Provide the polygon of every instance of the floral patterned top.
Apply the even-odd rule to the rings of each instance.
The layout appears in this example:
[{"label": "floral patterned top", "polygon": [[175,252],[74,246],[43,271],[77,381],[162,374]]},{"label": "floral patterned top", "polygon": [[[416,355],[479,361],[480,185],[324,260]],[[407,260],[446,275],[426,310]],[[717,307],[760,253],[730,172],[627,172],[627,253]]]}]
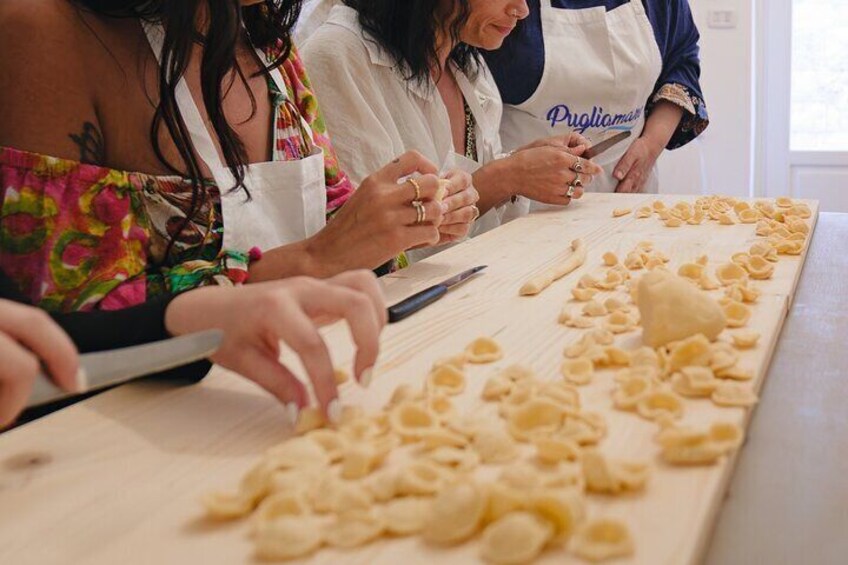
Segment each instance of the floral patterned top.
[{"label": "floral patterned top", "polygon": [[[206,198],[187,219],[192,203],[191,181],[175,176],[157,176],[111,169],[0,146],[0,269],[10,276],[32,303],[52,312],[70,312],[96,309],[113,310],[140,304],[153,297],[210,284],[238,284],[247,280],[248,250],[222,249],[223,223],[218,188],[213,182],[206,182]],[[275,108],[273,160],[302,159],[306,144],[300,114],[312,128],[314,144],[322,148],[324,155],[328,214],[337,210],[354,191],[349,178],[342,172],[308,78],[296,48],[279,68],[288,90],[284,98],[269,79],[269,87]],[[268,50],[269,61],[279,52],[280,44]]]}]

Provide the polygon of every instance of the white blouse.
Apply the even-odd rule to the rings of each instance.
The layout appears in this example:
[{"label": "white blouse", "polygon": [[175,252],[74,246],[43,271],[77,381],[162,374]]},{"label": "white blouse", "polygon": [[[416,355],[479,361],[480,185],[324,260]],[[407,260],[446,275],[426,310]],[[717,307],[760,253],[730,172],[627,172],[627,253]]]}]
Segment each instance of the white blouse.
[{"label": "white blouse", "polygon": [[[300,51],[327,124],[327,128],[344,170],[356,184],[406,151],[415,150],[446,170],[458,167],[472,174],[480,166],[503,156],[499,130],[503,106],[499,93],[484,62],[473,80],[454,67],[455,78],[476,121],[478,165],[455,153],[448,112],[432,80],[425,82],[407,81],[397,69],[395,60],[360,27],[356,10],[337,4],[330,12],[328,17],[307,39]],[[527,213],[529,201],[520,197],[515,203],[511,202],[490,211],[477,221],[472,236]]]}]

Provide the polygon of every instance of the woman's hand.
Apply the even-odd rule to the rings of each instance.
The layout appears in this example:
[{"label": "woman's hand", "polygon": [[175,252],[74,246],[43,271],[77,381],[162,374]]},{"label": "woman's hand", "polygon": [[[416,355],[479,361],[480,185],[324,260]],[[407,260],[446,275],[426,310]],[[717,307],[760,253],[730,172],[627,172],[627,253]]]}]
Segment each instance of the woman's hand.
[{"label": "woman's hand", "polygon": [[311,382],[318,401],[329,421],[338,422],[340,408],[332,361],[318,328],[341,319],[346,320],[357,349],[353,372],[361,385],[368,386],[379,349],[379,336],[388,319],[381,288],[372,272],[356,271],[341,274],[327,280],[299,277],[233,288],[208,287],[191,291],[178,296],[171,302],[166,313],[166,327],[171,334],[177,335],[215,328],[224,330],[224,342],[211,360],[250,379],[276,397],[285,407],[292,424],[296,423],[299,411],[311,403],[306,388],[287,367],[280,363],[280,342],[284,342],[299,356]]},{"label": "woman's hand", "polygon": [[613,176],[619,181],[615,192],[624,193],[637,193],[642,191],[658,158],[664,148],[644,137],[640,138],[633,142],[622,158],[620,159],[613,172]]},{"label": "woman's hand", "polygon": [[81,392],[82,385],[77,379],[79,360],[76,348],[70,339],[52,319],[43,310],[0,299],[0,429],[14,420],[26,404],[34,381],[44,364],[55,383],[66,391]]},{"label": "woman's hand", "polygon": [[[406,153],[364,180],[355,192],[323,230],[310,240],[308,246],[318,266],[324,265],[337,272],[353,268],[374,268],[397,256],[401,252],[414,247],[436,245],[440,238],[439,229],[449,205],[435,200],[439,186],[436,166],[417,152],[412,151]],[[413,204],[417,195],[424,207],[424,220],[419,224],[417,211]],[[413,180],[399,183],[399,179],[414,176]],[[416,183],[419,189],[416,194]]]},{"label": "woman's hand", "polygon": [[476,205],[479,199],[478,191],[472,186],[472,175],[459,170],[451,170],[443,178],[450,183],[446,185],[447,194],[443,201],[447,207],[444,218],[439,228],[440,239],[438,243],[443,244],[460,240],[467,236],[473,223],[481,213]]},{"label": "woman's hand", "polygon": [[[512,183],[512,192],[539,202],[558,205],[568,205],[572,199],[579,199],[583,193],[583,188],[590,185],[595,175],[599,174],[603,171],[599,166],[591,161],[583,159],[571,153],[569,149],[548,144],[523,149],[502,160],[504,181]],[[569,197],[570,187],[575,187]]]}]

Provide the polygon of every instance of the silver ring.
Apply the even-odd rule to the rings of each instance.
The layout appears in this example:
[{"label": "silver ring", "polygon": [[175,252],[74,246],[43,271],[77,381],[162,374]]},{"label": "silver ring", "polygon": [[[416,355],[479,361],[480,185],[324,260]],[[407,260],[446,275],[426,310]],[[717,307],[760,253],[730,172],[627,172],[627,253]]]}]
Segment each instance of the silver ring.
[{"label": "silver ring", "polygon": [[579,177],[579,173],[578,175],[572,183],[573,186],[577,188],[581,188],[582,189],[584,185],[582,181]]},{"label": "silver ring", "polygon": [[571,198],[575,192],[575,188],[576,188],[574,184],[569,184],[568,187],[565,197]]},{"label": "silver ring", "polygon": [[581,158],[577,156],[577,159],[574,164],[572,168],[575,172],[580,173],[583,171],[583,162]]},{"label": "silver ring", "polygon": [[426,221],[426,210],[423,204],[420,200],[413,200],[412,204],[416,211],[417,216],[415,223],[420,225]]}]

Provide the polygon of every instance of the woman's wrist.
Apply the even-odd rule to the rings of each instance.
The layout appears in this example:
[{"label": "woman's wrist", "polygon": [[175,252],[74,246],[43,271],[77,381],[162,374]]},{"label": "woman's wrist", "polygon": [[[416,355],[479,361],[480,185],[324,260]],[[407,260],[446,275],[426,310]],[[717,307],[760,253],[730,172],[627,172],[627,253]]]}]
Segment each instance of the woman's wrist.
[{"label": "woman's wrist", "polygon": [[515,154],[489,162],[472,175],[474,185],[480,195],[480,199],[477,205],[482,214],[489,209],[500,205],[519,194],[515,188],[519,185],[515,181],[516,159]]},{"label": "woman's wrist", "polygon": [[166,308],[164,323],[166,331],[172,336],[178,336],[218,327],[217,322],[220,318],[220,310],[228,308],[228,297],[235,289],[216,286],[212,286],[191,290],[180,294],[173,298]]}]

